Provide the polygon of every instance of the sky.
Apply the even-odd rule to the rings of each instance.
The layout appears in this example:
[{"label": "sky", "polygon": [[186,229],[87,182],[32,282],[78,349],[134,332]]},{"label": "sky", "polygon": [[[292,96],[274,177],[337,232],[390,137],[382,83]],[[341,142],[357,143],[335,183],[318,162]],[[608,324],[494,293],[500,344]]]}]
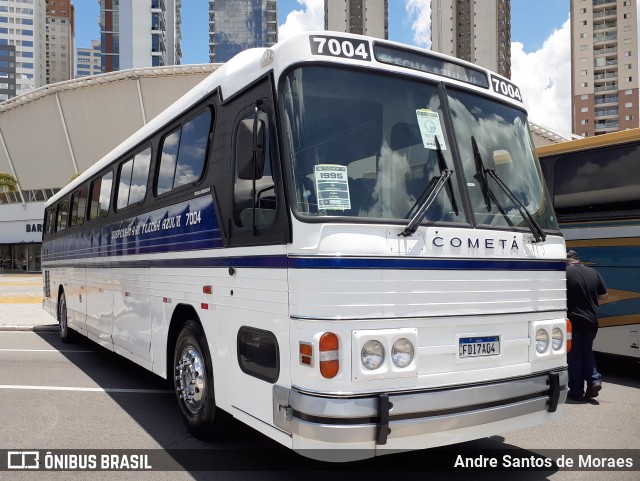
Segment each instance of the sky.
[{"label": "sky", "polygon": [[[569,0],[511,0],[511,33],[512,81],[520,87],[530,120],[544,127],[567,134],[571,132],[570,49]],[[430,49],[430,0],[389,0],[389,39],[395,41]],[[208,63],[208,0],[182,0],[182,64]],[[300,31],[313,30],[322,30],[324,26],[324,0],[278,0],[279,39],[284,39]],[[99,39],[99,8],[97,0],[74,0],[75,10],[76,47],[89,47],[92,39]]]}]

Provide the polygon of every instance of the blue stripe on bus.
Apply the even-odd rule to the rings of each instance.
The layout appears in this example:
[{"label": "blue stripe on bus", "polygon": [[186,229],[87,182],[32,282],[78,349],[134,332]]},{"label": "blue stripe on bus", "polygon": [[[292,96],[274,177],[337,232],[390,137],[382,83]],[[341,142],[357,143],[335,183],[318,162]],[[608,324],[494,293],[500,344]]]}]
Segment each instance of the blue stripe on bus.
[{"label": "blue stripe on bus", "polygon": [[636,298],[637,299],[623,299],[618,301],[606,303],[598,308],[599,317],[609,317],[636,314],[640,313],[640,299]]},{"label": "blue stripe on bus", "polygon": [[[432,259],[365,258],[343,257],[301,257],[281,255],[273,256],[215,257],[192,258],[132,260],[112,260],[106,263],[112,267],[144,266],[153,267],[209,267],[228,267],[310,269],[341,269],[364,270],[368,269],[389,270],[509,270],[526,271],[564,271],[566,267],[565,261],[518,260]],[[86,266],[95,266],[100,264],[87,263]]]},{"label": "blue stripe on bus", "polygon": [[565,261],[521,260],[495,259],[497,260],[479,259],[430,259],[408,258],[360,258],[338,257],[289,257],[289,267],[300,269],[312,268],[319,269],[339,269],[343,268],[354,269],[390,269],[413,270],[543,270],[564,271],[566,267]]}]

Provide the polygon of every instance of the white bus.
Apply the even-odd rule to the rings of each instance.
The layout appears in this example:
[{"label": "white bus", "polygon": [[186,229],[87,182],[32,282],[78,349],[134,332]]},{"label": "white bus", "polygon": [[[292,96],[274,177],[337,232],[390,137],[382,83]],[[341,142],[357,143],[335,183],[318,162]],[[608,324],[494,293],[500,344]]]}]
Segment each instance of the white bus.
[{"label": "white bus", "polygon": [[466,62],[413,47],[354,35],[323,32],[302,34],[267,49],[252,49],[239,54],[73,181],[47,203],[42,257],[46,308],[58,319],[62,340],[79,333],[172,381],[188,430],[199,439],[223,436],[225,420],[234,417],[286,446],[316,458],[324,448],[340,449],[359,459],[395,450],[425,448],[475,439],[550,421],[566,398],[566,354],[565,247],[536,157],[519,90],[506,79]]}]

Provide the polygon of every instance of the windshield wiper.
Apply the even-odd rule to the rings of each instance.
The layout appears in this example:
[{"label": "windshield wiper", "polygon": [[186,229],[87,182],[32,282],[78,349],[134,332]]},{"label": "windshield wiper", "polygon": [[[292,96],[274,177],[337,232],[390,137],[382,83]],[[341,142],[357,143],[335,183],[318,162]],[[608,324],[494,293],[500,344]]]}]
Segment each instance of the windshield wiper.
[{"label": "windshield wiper", "polygon": [[437,138],[435,138],[438,156],[438,163],[441,173],[439,177],[432,178],[428,185],[420,196],[419,200],[426,197],[424,201],[420,204],[414,204],[420,206],[414,215],[407,226],[398,236],[402,236],[406,237],[412,235],[417,230],[418,226],[444,186],[448,184],[448,191],[452,206],[458,216],[458,210],[450,181],[451,176],[455,171],[449,170],[443,155],[440,144]]},{"label": "windshield wiper", "polygon": [[487,212],[491,212],[492,208],[491,203],[492,199],[496,206],[507,222],[512,227],[516,227],[489,187],[487,177],[486,178],[487,170],[485,167],[480,153],[474,136],[471,136],[472,147],[476,169],[476,173],[474,177],[480,184],[487,211]]},{"label": "windshield wiper", "polygon": [[526,221],[534,237],[536,242],[544,241],[546,240],[546,236],[541,227],[530,213],[526,207],[515,195],[497,174],[494,169],[485,169],[485,173],[492,177],[498,185],[505,193],[515,205],[525,221]]},{"label": "windshield wiper", "polygon": [[499,210],[511,226],[515,226],[506,213],[489,187],[488,184],[487,174],[496,181],[497,184],[514,204],[528,225],[530,230],[534,236],[536,242],[545,241],[546,236],[542,229],[524,205],[507,186],[493,169],[488,169],[485,167],[474,136],[471,137],[474,158],[477,171],[474,177],[480,182],[488,213],[491,211],[491,200],[492,198]]}]

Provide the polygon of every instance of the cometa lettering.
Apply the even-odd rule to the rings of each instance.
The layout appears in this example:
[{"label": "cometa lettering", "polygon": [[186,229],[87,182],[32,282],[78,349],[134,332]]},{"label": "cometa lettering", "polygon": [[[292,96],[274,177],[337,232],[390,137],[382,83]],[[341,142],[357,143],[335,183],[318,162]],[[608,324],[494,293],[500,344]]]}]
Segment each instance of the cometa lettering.
[{"label": "cometa lettering", "polygon": [[465,243],[464,239],[457,237],[453,237],[447,240],[443,237],[439,236],[435,236],[432,240],[432,245],[436,247],[441,248],[448,244],[450,246],[456,248],[460,248],[466,244],[466,247],[470,249],[478,249],[482,246],[486,249],[519,250],[519,246],[517,240],[499,239],[488,238],[483,241],[478,238],[467,238]]}]

